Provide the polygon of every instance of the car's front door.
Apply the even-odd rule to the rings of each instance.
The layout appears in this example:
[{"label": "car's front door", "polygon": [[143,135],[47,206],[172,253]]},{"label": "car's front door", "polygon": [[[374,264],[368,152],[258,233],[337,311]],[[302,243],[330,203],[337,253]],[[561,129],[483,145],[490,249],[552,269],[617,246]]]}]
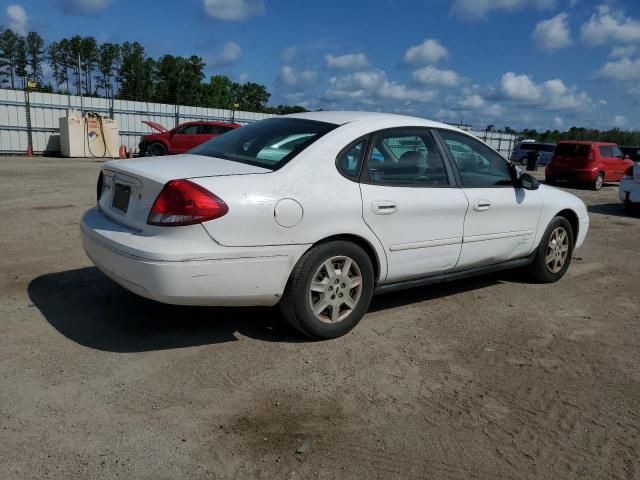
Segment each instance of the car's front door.
[{"label": "car's front door", "polygon": [[458,174],[460,183],[469,203],[469,208],[465,217],[463,241],[460,258],[456,270],[477,266],[494,264],[526,256],[532,249],[542,208],[542,200],[539,192],[535,190],[526,190],[514,187],[509,163],[497,153],[476,139],[463,133],[439,129],[438,134],[448,149]]},{"label": "car's front door", "polygon": [[361,179],[361,188],[364,220],[383,244],[387,256],[388,272],[385,281],[390,282],[423,276],[450,270],[456,265],[460,253],[463,231],[463,223],[468,204],[466,196],[455,184],[452,169],[439,150],[431,132],[427,129],[392,129],[373,135]]},{"label": "car's front door", "polygon": [[171,149],[172,153],[184,153],[197,145],[198,129],[198,124],[189,124],[178,128],[173,132],[170,139]]}]

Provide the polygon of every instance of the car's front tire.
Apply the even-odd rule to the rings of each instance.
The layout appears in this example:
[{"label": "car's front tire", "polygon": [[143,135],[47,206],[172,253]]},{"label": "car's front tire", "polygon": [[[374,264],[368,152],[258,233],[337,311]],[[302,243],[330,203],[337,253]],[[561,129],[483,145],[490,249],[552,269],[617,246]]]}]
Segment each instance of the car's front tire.
[{"label": "car's front tire", "polygon": [[293,270],[280,303],[281,310],[288,323],[297,330],[310,337],[320,339],[327,339],[339,337],[347,333],[357,325],[368,309],[374,289],[374,272],[371,260],[365,251],[356,244],[347,241],[338,240],[317,245],[304,254]]},{"label": "car's front tire", "polygon": [[168,152],[166,147],[163,143],[159,142],[152,142],[147,148],[147,156],[162,156],[167,155]]},{"label": "car's front tire", "polygon": [[571,261],[574,245],[574,233],[570,222],[564,217],[556,216],[549,224],[541,240],[536,252],[533,262],[530,267],[530,271],[534,279],[542,283],[552,283],[557,281],[563,277],[567,270]]}]

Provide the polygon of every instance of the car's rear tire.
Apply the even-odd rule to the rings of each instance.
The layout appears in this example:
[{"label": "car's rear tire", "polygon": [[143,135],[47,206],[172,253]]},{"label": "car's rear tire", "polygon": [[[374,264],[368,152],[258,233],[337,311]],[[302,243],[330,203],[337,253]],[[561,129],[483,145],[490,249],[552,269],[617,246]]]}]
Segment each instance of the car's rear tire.
[{"label": "car's rear tire", "polygon": [[591,185],[591,188],[596,191],[600,190],[604,184],[604,175],[601,171],[593,181]]},{"label": "car's rear tire", "polygon": [[565,217],[555,216],[549,224],[542,238],[538,247],[533,261],[529,268],[534,279],[542,283],[552,283],[557,281],[564,276],[571,262],[574,245],[574,233],[570,223]]},{"label": "car's rear tire", "polygon": [[365,251],[359,246],[347,241],[338,240],[317,245],[304,254],[295,267],[290,277],[280,304],[281,311],[289,324],[301,333],[316,339],[329,339],[339,337],[347,333],[357,325],[368,309],[374,289],[374,272],[371,260]]},{"label": "car's rear tire", "polygon": [[146,153],[147,151],[147,156],[162,156],[167,155],[168,152],[166,147],[163,143],[159,142],[152,142],[147,148]]}]

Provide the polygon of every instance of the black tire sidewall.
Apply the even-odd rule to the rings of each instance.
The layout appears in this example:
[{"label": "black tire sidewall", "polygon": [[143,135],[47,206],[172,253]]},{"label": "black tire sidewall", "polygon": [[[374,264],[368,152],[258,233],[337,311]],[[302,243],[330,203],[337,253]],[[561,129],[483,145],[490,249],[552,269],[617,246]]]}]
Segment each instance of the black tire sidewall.
[{"label": "black tire sidewall", "polygon": [[[374,273],[370,258],[362,248],[350,242],[344,241],[334,241],[316,246],[305,255],[308,255],[302,269],[294,273],[299,276],[289,285],[292,289],[291,293],[298,325],[310,337],[326,339],[339,337],[347,333],[357,325],[368,309],[374,289]],[[322,263],[334,256],[346,256],[352,258],[359,266],[362,277],[362,290],[360,298],[354,310],[345,320],[332,324],[319,321],[312,312],[308,300],[308,292],[313,276]]]},{"label": "black tire sidewall", "polygon": [[[574,248],[574,234],[573,229],[569,221],[565,217],[556,216],[549,224],[540,242],[534,262],[534,271],[538,280],[547,283],[552,283],[557,281],[563,277],[570,265]],[[566,230],[569,237],[569,249],[565,263],[560,271],[556,273],[549,271],[545,262],[547,246],[552,233],[557,227],[562,227]]]},{"label": "black tire sidewall", "polygon": [[[598,173],[592,184],[592,186],[593,190],[598,191],[604,186],[604,174],[602,173]],[[598,179],[601,178],[602,178],[602,182],[600,182],[600,186],[598,186]]]},{"label": "black tire sidewall", "polygon": [[157,155],[154,150],[154,152],[152,156],[162,156],[167,155],[168,151],[166,147],[163,143],[159,142],[154,142],[149,145],[149,146],[147,150],[148,153],[151,149],[159,148],[157,147],[161,148],[163,153],[161,155]]}]

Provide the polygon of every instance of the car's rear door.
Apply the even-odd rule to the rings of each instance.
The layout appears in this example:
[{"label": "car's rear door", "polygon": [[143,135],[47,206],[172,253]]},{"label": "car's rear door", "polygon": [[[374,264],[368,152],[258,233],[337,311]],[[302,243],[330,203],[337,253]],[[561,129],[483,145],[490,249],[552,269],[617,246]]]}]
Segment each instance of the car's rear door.
[{"label": "car's rear door", "polygon": [[451,270],[456,264],[460,253],[463,231],[463,224],[468,205],[466,196],[456,185],[452,170],[428,129],[392,129],[377,133],[371,137],[367,158],[361,176],[361,189],[364,220],[383,244],[387,258],[388,268],[387,283]]},{"label": "car's rear door", "polygon": [[[509,163],[497,153],[476,139],[463,133],[449,130],[438,130],[437,134],[448,149],[463,192],[467,198],[469,205],[464,222],[464,232],[461,253],[456,269],[461,269],[498,263],[526,256],[532,249],[542,208],[542,200],[539,192],[516,188],[513,183]],[[467,149],[468,153],[460,153],[462,145]]]}]

